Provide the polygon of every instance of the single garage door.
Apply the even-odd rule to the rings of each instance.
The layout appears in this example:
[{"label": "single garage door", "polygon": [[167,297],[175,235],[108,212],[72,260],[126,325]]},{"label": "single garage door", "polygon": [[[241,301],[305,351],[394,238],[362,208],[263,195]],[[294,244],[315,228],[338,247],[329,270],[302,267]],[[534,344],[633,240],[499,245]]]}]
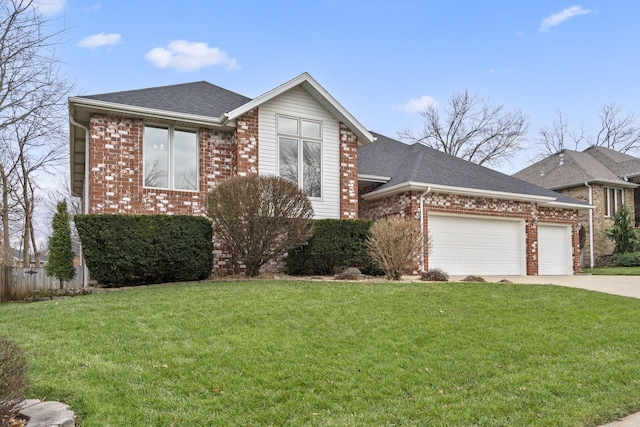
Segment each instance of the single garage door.
[{"label": "single garage door", "polygon": [[573,273],[572,264],[572,256],[571,235],[570,226],[559,225],[538,224],[538,275],[568,275]]},{"label": "single garage door", "polygon": [[433,248],[429,258],[429,268],[440,268],[452,275],[526,275],[525,259],[524,220],[503,220],[464,216],[446,216],[430,214],[428,218],[428,231],[431,238]]}]

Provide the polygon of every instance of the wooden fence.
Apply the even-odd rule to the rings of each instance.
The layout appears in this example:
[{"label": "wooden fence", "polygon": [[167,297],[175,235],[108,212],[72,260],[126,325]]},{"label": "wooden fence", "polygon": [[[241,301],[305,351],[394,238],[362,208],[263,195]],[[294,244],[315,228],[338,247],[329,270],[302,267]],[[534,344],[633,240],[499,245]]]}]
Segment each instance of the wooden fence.
[{"label": "wooden fence", "polygon": [[[0,301],[5,301],[13,299],[23,299],[29,292],[36,291],[61,289],[59,280],[46,275],[44,267],[34,268],[25,268],[9,267],[0,265]],[[76,266],[76,277],[69,282],[63,282],[63,289],[75,289],[83,287],[83,273],[82,266]]]}]

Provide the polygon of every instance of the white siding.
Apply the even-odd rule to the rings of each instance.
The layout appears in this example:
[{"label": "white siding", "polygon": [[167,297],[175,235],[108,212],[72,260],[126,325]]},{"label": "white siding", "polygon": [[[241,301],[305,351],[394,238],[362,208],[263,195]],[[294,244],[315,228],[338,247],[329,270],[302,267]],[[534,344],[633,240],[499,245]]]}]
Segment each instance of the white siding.
[{"label": "white siding", "polygon": [[329,218],[340,218],[340,173],[339,150],[339,123],[316,101],[305,91],[301,87],[296,87],[273,99],[259,106],[258,156],[259,166],[259,173],[265,175],[277,175],[277,138],[276,121],[277,115],[285,115],[318,121],[322,121],[323,134],[322,181],[322,199],[312,199],[313,206],[316,219]]}]

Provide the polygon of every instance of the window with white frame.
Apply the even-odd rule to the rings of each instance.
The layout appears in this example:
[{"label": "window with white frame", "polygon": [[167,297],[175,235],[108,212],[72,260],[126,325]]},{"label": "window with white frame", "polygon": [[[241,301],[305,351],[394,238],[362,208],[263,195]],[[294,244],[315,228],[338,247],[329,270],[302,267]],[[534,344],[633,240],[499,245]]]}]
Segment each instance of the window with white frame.
[{"label": "window with white frame", "polygon": [[193,130],[186,130],[160,126],[145,125],[143,138],[144,170],[144,187],[194,191],[198,189],[198,143],[197,132]]},{"label": "window with white frame", "polygon": [[278,116],[278,166],[279,176],[286,178],[297,184],[310,198],[322,198],[322,122],[286,116]]},{"label": "window with white frame", "polygon": [[609,217],[615,215],[622,207],[624,203],[624,189],[604,187],[604,216]]}]

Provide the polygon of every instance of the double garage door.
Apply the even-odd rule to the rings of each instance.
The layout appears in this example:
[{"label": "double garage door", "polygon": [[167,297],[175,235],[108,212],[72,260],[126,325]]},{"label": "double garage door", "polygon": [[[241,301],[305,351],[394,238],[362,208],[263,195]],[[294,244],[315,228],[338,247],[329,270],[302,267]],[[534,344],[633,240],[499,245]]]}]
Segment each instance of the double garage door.
[{"label": "double garage door", "polygon": [[[485,217],[430,215],[428,219],[428,230],[432,245],[429,261],[429,268],[440,268],[452,275],[526,275],[526,263],[525,226],[523,220],[491,219]],[[570,227],[538,224],[539,274],[572,274],[571,263]]]}]

